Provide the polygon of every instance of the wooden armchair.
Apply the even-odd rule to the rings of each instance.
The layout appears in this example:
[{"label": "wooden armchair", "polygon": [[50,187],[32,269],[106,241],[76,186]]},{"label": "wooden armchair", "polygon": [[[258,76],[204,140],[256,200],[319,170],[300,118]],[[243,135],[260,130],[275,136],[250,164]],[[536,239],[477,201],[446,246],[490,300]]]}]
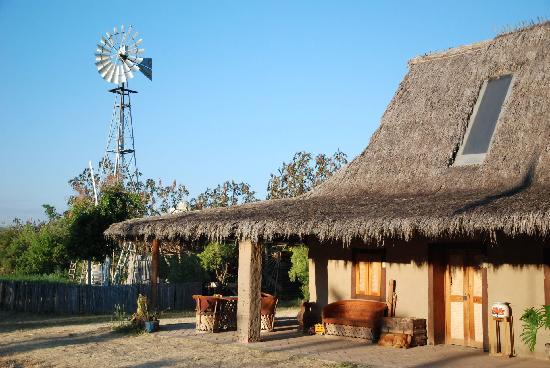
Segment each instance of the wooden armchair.
[{"label": "wooden armchair", "polygon": [[261,330],[273,331],[275,318],[276,308],[279,299],[275,296],[261,292]]}]

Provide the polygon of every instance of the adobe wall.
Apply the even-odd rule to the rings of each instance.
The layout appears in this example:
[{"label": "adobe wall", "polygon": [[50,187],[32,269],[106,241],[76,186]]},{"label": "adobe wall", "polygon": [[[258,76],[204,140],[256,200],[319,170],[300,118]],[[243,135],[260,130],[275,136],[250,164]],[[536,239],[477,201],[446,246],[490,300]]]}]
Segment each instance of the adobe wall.
[{"label": "adobe wall", "polygon": [[314,301],[318,304],[320,308],[329,303],[339,300],[351,298],[352,268],[352,256],[351,249],[336,245],[327,245],[311,244],[309,251],[309,279],[310,301]]},{"label": "adobe wall", "polygon": [[386,247],[386,279],[388,283],[390,279],[396,280],[396,292],[397,296],[396,313],[396,317],[403,317],[428,318],[428,263],[427,265],[428,249],[426,244],[409,242],[411,243],[403,243],[393,244]]},{"label": "adobe wall", "polygon": [[[392,279],[396,280],[396,290],[398,297],[396,315],[401,316],[427,318],[428,312],[428,269],[426,261],[427,257],[427,245],[420,243],[403,243],[392,245],[387,245],[386,252],[386,261],[384,265],[386,269],[386,281]],[[352,254],[353,249],[331,244],[324,245],[316,244],[310,244],[309,255],[309,279],[310,301],[314,301],[321,307],[329,303],[339,300],[352,298],[352,273],[353,269]]]},{"label": "adobe wall", "polygon": [[541,358],[545,356],[545,343],[550,341],[550,331],[540,331],[537,337],[537,344],[535,348],[535,353],[531,353],[521,340],[522,324],[520,317],[527,308],[535,306],[539,307],[545,303],[544,286],[544,270],[541,265],[543,258],[541,245],[526,240],[520,243],[503,245],[498,247],[489,247],[487,253],[488,307],[497,302],[509,302],[511,306],[514,320],[513,326],[515,351],[518,356],[535,356]]}]

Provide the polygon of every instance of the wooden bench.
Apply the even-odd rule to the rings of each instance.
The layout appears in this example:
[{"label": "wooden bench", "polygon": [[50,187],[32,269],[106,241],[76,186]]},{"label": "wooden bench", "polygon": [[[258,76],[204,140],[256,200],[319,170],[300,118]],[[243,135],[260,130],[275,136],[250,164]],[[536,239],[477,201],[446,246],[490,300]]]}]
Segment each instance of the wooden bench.
[{"label": "wooden bench", "polygon": [[325,333],[328,335],[333,335],[360,338],[367,340],[370,344],[376,341],[380,333],[380,327],[385,313],[387,309],[386,303],[374,301],[362,300],[355,299],[353,300],[344,300],[331,303],[324,307],[322,313],[322,321],[325,326]]}]

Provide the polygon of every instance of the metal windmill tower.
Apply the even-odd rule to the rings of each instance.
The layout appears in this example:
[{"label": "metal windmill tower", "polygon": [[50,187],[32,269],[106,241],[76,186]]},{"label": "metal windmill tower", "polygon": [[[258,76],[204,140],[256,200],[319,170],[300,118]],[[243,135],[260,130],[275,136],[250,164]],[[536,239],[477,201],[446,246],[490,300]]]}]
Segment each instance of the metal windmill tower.
[{"label": "metal windmill tower", "polygon": [[119,30],[115,27],[112,33],[107,32],[106,36],[102,36],[96,50],[95,57],[97,69],[102,78],[109,82],[117,85],[117,87],[109,90],[115,97],[107,144],[101,164],[100,171],[105,179],[110,178],[126,184],[137,185],[139,179],[136,160],[131,105],[131,95],[138,92],[128,88],[128,80],[134,77],[133,71],[139,71],[152,81],[152,59],[141,57],[145,50],[139,47],[143,41],[130,25],[125,31],[123,24]]}]

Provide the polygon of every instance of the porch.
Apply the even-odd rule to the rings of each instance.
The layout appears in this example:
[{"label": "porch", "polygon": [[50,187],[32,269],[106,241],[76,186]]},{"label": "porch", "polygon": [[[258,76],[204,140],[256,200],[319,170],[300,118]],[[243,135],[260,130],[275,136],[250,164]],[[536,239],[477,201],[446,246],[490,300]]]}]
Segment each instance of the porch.
[{"label": "porch", "polygon": [[[272,353],[281,353],[299,357],[314,358],[326,361],[345,363],[354,363],[361,367],[469,367],[530,367],[535,368],[548,366],[547,361],[528,358],[501,358],[491,357],[479,349],[450,345],[423,346],[406,349],[398,349],[367,344],[361,339],[348,338],[335,336],[307,335],[298,332],[298,324],[295,318],[297,310],[288,309],[279,311],[276,320],[274,332],[261,332],[261,341],[247,346],[249,349]],[[217,333],[203,333],[194,331],[194,318],[182,318],[182,319],[166,321],[158,335],[163,336],[184,337],[209,343],[227,345],[233,345],[238,343],[238,335],[236,331]]]}]

